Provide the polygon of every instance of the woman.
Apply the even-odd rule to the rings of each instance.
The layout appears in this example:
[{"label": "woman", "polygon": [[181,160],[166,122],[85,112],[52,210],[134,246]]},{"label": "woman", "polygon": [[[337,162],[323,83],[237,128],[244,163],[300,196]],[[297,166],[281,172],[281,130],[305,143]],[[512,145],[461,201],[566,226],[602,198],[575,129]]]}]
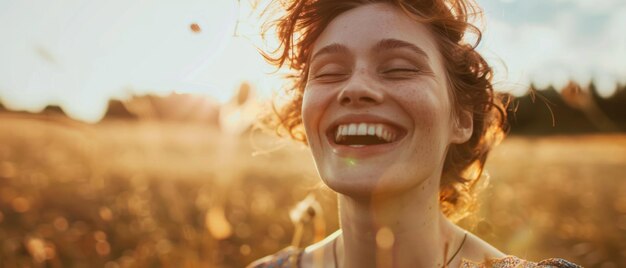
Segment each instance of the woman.
[{"label": "woman", "polygon": [[276,23],[281,46],[277,56],[266,54],[267,58],[279,67],[286,64],[295,71],[292,101],[277,111],[279,127],[310,146],[320,177],[327,186],[338,193],[340,225],[341,229],[322,241],[303,250],[290,248],[253,263],[250,267],[485,267],[533,267],[539,265],[558,267],[578,267],[562,259],[551,259],[536,263],[509,256],[453,223],[465,216],[474,204],[474,192],[489,151],[502,137],[507,128],[504,98],[493,91],[491,82],[492,70],[472,45],[464,43],[463,36],[467,30],[473,30],[480,38],[480,31],[468,22],[469,15],[477,12],[475,4],[466,0],[392,0],[386,1],[352,0],[296,0],[286,6],[286,15]]}]

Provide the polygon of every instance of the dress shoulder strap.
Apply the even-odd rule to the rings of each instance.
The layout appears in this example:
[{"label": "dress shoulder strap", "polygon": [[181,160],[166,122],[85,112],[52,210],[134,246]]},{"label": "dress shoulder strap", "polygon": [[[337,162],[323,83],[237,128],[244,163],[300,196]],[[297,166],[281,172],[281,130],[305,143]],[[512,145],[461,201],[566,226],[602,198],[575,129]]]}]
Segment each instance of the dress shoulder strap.
[{"label": "dress shoulder strap", "polygon": [[256,261],[247,266],[247,268],[300,268],[300,261],[303,251],[303,250],[292,246],[288,246],[290,247],[285,248],[274,254],[267,256]]}]

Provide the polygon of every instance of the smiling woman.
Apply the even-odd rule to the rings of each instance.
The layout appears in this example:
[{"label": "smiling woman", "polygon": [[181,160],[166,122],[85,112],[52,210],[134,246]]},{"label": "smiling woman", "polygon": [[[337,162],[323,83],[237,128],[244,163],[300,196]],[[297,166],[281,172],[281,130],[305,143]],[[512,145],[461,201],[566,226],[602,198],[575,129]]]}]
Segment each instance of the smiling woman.
[{"label": "smiling woman", "polygon": [[304,249],[290,248],[251,264],[251,267],[489,267],[577,266],[561,259],[551,259],[536,263],[505,254],[454,224],[475,209],[475,193],[488,153],[502,138],[506,130],[506,98],[494,93],[491,83],[491,69],[470,44],[464,43],[463,37],[468,28],[480,35],[480,31],[468,23],[468,16],[478,10],[472,2],[433,0],[427,1],[304,0],[287,3],[285,16],[276,23],[282,46],[276,51],[277,55],[265,54],[266,58],[280,67],[285,64],[295,71],[291,102],[276,110],[277,130],[310,145],[321,180],[338,194],[341,229],[322,241]]}]

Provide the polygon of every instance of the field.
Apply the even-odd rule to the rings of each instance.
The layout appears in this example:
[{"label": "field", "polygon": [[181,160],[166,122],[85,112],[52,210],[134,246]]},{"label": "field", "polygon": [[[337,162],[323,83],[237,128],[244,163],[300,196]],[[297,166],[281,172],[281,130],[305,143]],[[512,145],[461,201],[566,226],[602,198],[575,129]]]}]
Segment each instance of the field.
[{"label": "field", "polygon": [[[256,132],[240,135],[204,125],[147,121],[137,122],[109,120],[93,126],[61,120],[31,119],[2,116],[0,120],[0,267],[241,267],[253,260],[290,245],[294,229],[288,212],[309,193],[314,193],[324,209],[323,220],[328,234],[337,228],[336,202],[332,193],[320,185],[310,157],[305,147]],[[626,135],[589,135],[588,136],[510,137],[493,152],[487,166],[492,182],[482,195],[483,203],[479,215],[461,223],[479,236],[507,253],[536,261],[549,257],[562,257],[587,267],[626,267]],[[304,244],[311,243],[311,226],[305,226]]]}]

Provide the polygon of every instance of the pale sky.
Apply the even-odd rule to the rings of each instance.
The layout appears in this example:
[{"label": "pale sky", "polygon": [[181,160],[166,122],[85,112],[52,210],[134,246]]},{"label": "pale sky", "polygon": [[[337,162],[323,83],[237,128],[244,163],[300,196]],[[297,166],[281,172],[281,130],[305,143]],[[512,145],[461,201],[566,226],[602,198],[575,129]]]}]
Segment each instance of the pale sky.
[{"label": "pale sky", "polygon": [[[84,1],[79,0],[0,0],[0,103],[12,109],[36,112],[51,104],[59,105],[70,117],[88,122],[97,122],[104,114],[109,98],[123,99],[130,96],[150,93],[191,92],[209,95],[220,101],[226,101],[242,81],[249,81],[265,99],[282,84],[278,75],[268,75],[273,69],[263,61],[253,45],[262,45],[249,16],[250,7],[247,0],[195,0],[177,1],[155,0],[149,2],[137,0]],[[551,85],[562,86],[570,79],[586,85],[592,80],[596,82],[602,95],[609,96],[615,89],[616,82],[626,85],[626,0],[478,0],[485,11],[484,39],[479,49],[495,67],[498,89],[522,95],[531,81],[540,87]],[[191,23],[199,24],[201,31],[197,33],[190,30]]]}]

